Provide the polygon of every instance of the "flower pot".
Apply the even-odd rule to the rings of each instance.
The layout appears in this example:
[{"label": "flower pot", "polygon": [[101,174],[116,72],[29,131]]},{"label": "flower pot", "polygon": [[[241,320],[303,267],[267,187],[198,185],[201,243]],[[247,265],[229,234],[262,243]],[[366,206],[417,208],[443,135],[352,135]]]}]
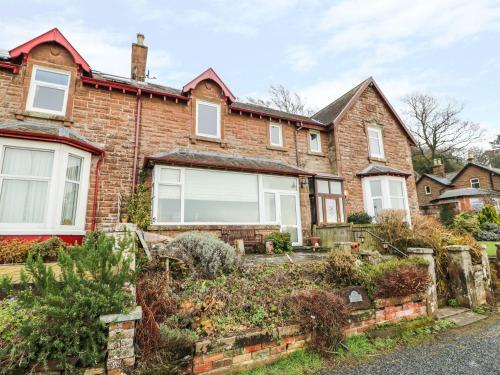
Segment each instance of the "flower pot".
[{"label": "flower pot", "polygon": [[309,238],[311,246],[318,247],[320,246],[320,237],[311,237]]}]

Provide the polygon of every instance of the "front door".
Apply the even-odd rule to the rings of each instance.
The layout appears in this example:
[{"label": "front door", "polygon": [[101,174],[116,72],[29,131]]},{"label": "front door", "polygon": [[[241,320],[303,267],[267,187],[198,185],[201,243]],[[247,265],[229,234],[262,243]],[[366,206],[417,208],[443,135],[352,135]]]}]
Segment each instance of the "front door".
[{"label": "front door", "polygon": [[298,198],[296,194],[291,194],[279,193],[279,207],[280,219],[281,231],[284,232],[290,233],[291,239],[293,245],[299,245],[302,243],[301,232],[299,225],[300,220],[298,216],[299,215],[298,202]]}]

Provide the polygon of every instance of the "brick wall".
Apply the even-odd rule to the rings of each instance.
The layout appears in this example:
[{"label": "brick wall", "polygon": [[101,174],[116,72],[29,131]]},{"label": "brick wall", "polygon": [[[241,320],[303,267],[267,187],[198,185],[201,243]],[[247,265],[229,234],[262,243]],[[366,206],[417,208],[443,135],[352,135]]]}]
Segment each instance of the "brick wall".
[{"label": "brick wall", "polygon": [[[435,199],[446,190],[446,186],[438,183],[431,179],[426,176],[423,176],[416,186],[417,194],[418,198],[418,202],[420,206],[424,205],[429,204],[431,200]],[[425,186],[430,186],[431,190],[431,194],[429,195],[425,194]]]},{"label": "brick wall", "polygon": [[494,189],[492,188],[500,189],[500,177],[496,176],[493,177],[494,181],[493,185],[490,176],[490,172],[481,168],[479,168],[473,165],[469,165],[460,175],[459,174],[453,182],[454,188],[471,188],[470,179],[474,178],[478,178],[480,182],[480,188],[483,189]]}]

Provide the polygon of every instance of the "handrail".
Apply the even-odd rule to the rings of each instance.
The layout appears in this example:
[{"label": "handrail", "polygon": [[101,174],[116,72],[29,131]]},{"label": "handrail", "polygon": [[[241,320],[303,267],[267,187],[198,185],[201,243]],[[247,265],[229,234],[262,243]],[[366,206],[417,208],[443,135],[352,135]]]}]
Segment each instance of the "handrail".
[{"label": "handrail", "polygon": [[405,257],[408,257],[408,255],[404,252],[399,249],[390,243],[374,233],[365,228],[359,229],[354,229],[353,227],[353,235],[355,231],[356,232],[365,232],[369,234],[373,237],[380,242],[387,244],[390,249],[395,251],[399,254]]}]

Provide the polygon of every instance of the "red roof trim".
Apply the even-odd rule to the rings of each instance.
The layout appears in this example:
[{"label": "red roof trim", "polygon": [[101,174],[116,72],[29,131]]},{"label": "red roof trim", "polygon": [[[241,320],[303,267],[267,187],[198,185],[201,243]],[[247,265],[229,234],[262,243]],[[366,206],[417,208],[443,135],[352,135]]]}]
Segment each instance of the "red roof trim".
[{"label": "red roof trim", "polygon": [[236,98],[234,95],[221,79],[212,68],[209,68],[191,81],[182,87],[182,92],[184,93],[188,92],[196,87],[201,81],[209,79],[213,81],[219,85],[222,89],[224,94],[231,102],[235,102]]},{"label": "red roof trim", "polygon": [[210,168],[210,167],[223,170],[245,171],[250,172],[264,172],[276,174],[300,176],[300,175],[311,176],[315,176],[315,174],[310,172],[301,172],[301,173],[289,171],[278,170],[270,168],[259,168],[241,167],[231,166],[208,162],[199,161],[195,161],[177,160],[173,159],[165,160],[160,157],[146,157],[144,161],[144,166],[146,167],[149,161],[155,163],[155,162],[175,165],[192,166],[198,166]]},{"label": "red roof trim", "polygon": [[374,77],[369,77],[361,86],[353,97],[349,101],[339,114],[333,121],[334,126],[338,124],[354,104],[369,85],[372,84],[382,98],[385,103],[397,121],[403,129],[413,145],[416,146],[416,141],[415,139],[398,114],[397,113],[373,78]]},{"label": "red roof trim", "polygon": [[148,89],[122,83],[96,79],[90,77],[82,76],[80,81],[84,84],[107,87],[107,88],[120,90],[137,94],[139,91],[143,94],[149,94],[157,96],[163,96],[172,98],[180,100],[186,102],[190,100],[189,98],[181,95],[178,95],[166,92]]},{"label": "red roof trim", "polygon": [[90,66],[58,29],[55,28],[9,51],[11,57],[16,58],[23,54],[27,55],[34,48],[41,44],[50,42],[54,42],[59,44],[65,48],[72,56],[76,64],[80,65],[85,72],[90,73]]},{"label": "red roof trim", "polygon": [[18,65],[6,62],[1,62],[0,60],[0,68],[10,69],[13,73],[14,74],[18,74],[20,70],[20,66]]},{"label": "red roof trim", "polygon": [[229,105],[229,109],[233,111],[237,111],[250,114],[254,114],[260,116],[270,118],[293,122],[302,125],[313,125],[307,127],[312,128],[317,130],[321,130],[325,131],[329,129],[328,128],[319,124],[315,122],[306,120],[307,119],[300,120],[295,118],[291,118],[283,116],[279,116],[272,114],[267,113],[248,109],[239,107],[234,105]]},{"label": "red roof trim", "polygon": [[103,154],[104,150],[81,141],[76,140],[66,137],[57,135],[47,134],[32,132],[27,132],[16,130],[0,129],[0,137],[6,137],[20,139],[25,139],[43,141],[65,144],[95,154]]}]

